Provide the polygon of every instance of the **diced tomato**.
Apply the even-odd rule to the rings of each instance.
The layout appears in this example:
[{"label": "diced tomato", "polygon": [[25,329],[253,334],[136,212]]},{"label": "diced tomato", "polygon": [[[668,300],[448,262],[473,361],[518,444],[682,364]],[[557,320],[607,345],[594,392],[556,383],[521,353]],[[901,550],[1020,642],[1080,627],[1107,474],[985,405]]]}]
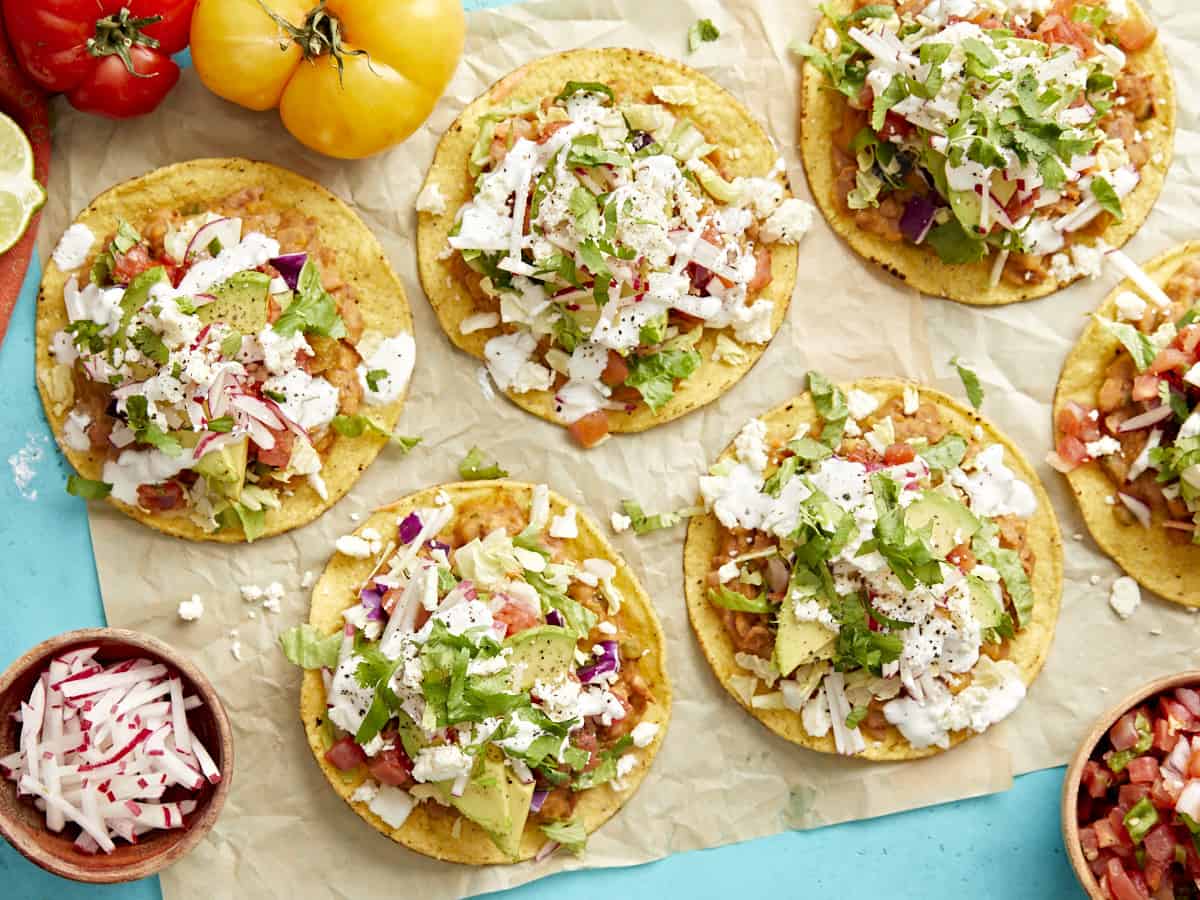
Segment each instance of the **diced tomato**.
[{"label": "diced tomato", "polygon": [[1064,464],[1072,468],[1076,467],[1090,458],[1087,453],[1085,443],[1078,438],[1070,435],[1064,435],[1059,438],[1056,449],[1057,454]]},{"label": "diced tomato", "polygon": [[1154,719],[1153,732],[1154,736],[1152,748],[1165,753],[1169,753],[1174,747],[1177,739],[1176,733],[1171,728],[1165,717],[1158,717]]},{"label": "diced tomato", "polygon": [[1187,774],[1189,778],[1200,778],[1200,751],[1195,751],[1190,756],[1187,769]]},{"label": "diced tomato", "polygon": [[1103,797],[1113,783],[1113,777],[1111,772],[1094,760],[1089,760],[1085,765],[1081,777],[1081,784],[1089,796],[1095,799]]},{"label": "diced tomato", "polygon": [[1171,827],[1165,822],[1160,822],[1150,830],[1142,840],[1142,846],[1146,847],[1146,856],[1157,860],[1161,863],[1175,856],[1175,835],[1171,833]]},{"label": "diced tomato", "polygon": [[1116,839],[1116,843],[1111,846],[1115,853],[1124,849],[1132,850],[1133,844],[1124,823],[1123,818],[1127,808],[1123,809],[1119,807],[1110,811],[1107,821]]},{"label": "diced tomato", "polygon": [[[1040,189],[1036,189],[1024,194],[1017,192],[1010,199],[1008,204],[1004,207],[1005,213],[1011,221],[1016,222],[1031,212],[1035,207],[1040,194]],[[1000,228],[998,222],[993,228]]]},{"label": "diced tomato", "polygon": [[1149,786],[1146,784],[1136,784],[1131,783],[1121,785],[1118,790],[1119,806],[1125,811],[1133,807],[1143,798],[1149,795]]},{"label": "diced tomato", "polygon": [[[1162,350],[1147,369],[1148,374],[1155,375],[1175,369],[1186,369],[1190,367],[1192,359],[1190,354],[1173,347],[1167,347]],[[1147,376],[1138,376],[1135,380],[1133,399],[1149,399],[1149,397],[1138,398],[1138,381]],[[1157,392],[1157,384],[1155,384],[1155,395]]]},{"label": "diced tomato", "polygon": [[767,287],[773,279],[771,255],[770,247],[760,244],[755,251],[756,270],[754,275],[747,286],[747,294],[752,297]]},{"label": "diced tomato", "polygon": [[385,612],[390,616],[393,612],[397,604],[404,592],[400,589],[388,589],[383,595],[381,605]]},{"label": "diced tomato", "polygon": [[890,110],[886,113],[884,125],[878,133],[881,140],[888,141],[895,136],[902,138],[909,136],[915,129],[914,125],[897,113]]},{"label": "diced tomato", "polygon": [[1158,386],[1161,378],[1154,374],[1143,374],[1134,377],[1132,392],[1131,396],[1134,401],[1144,401],[1153,399],[1158,396]]},{"label": "diced tomato", "polygon": [[1175,699],[1187,708],[1194,717],[1200,718],[1200,693],[1192,689],[1184,687],[1180,687],[1174,691]]},{"label": "diced tomato", "polygon": [[294,433],[287,428],[277,430],[271,430],[275,438],[275,445],[270,449],[264,449],[255,445],[255,456],[259,462],[277,469],[285,469],[289,464],[295,439]]},{"label": "diced tomato", "polygon": [[1058,414],[1056,420],[1056,425],[1060,434],[1073,436],[1085,442],[1097,440],[1100,436],[1098,420],[1091,418],[1091,410],[1073,401],[1067,403]]},{"label": "diced tomato", "polygon": [[366,761],[367,757],[361,746],[356,743],[352,736],[347,735],[336,741],[325,753],[325,759],[332,765],[342,771],[348,771],[357,767]]},{"label": "diced tomato", "polygon": [[975,568],[977,562],[975,557],[968,544],[964,543],[955,547],[948,553],[946,558],[948,562],[958,568],[965,573],[970,571]]},{"label": "diced tomato", "polygon": [[1140,890],[1119,860],[1109,860],[1108,869],[1106,874],[1109,890],[1114,900],[1148,900],[1149,896],[1148,892]]},{"label": "diced tomato", "polygon": [[1170,724],[1174,725],[1176,729],[1189,732],[1198,730],[1198,720],[1184,705],[1170,698],[1162,698],[1160,702],[1163,713],[1170,720]]},{"label": "diced tomato", "polygon": [[1116,40],[1121,49],[1128,53],[1142,50],[1152,42],[1156,35],[1156,28],[1143,16],[1129,15],[1117,27],[1115,33]]},{"label": "diced tomato", "polygon": [[493,620],[505,623],[506,627],[506,636],[509,636],[536,626],[540,623],[538,615],[524,603],[510,601],[493,614]]},{"label": "diced tomato", "polygon": [[1081,828],[1079,834],[1081,847],[1083,851],[1085,858],[1090,861],[1096,859],[1099,855],[1099,848],[1097,836],[1094,828],[1090,827]]},{"label": "diced tomato", "polygon": [[1084,55],[1089,56],[1095,52],[1094,44],[1088,33],[1088,27],[1072,19],[1069,12],[1065,15],[1057,12],[1052,12],[1045,17],[1037,30],[1037,34],[1042,40],[1057,44],[1074,45],[1083,51]]},{"label": "diced tomato", "polygon": [[139,243],[125,253],[115,257],[113,267],[113,279],[116,283],[127,284],[144,271],[154,268],[159,263],[152,259],[147,249]]},{"label": "diced tomato", "polygon": [[1200,325],[1193,324],[1186,327],[1180,331],[1175,340],[1174,344],[1187,353],[1194,355],[1197,345],[1200,345]]},{"label": "diced tomato", "polygon": [[177,481],[172,480],[157,484],[147,484],[139,485],[137,489],[138,506],[149,511],[168,511],[180,508],[185,504],[184,487]]},{"label": "diced tomato", "polygon": [[867,445],[863,444],[854,446],[845,451],[844,456],[847,460],[860,463],[866,465],[878,465],[881,461],[881,456]]},{"label": "diced tomato", "polygon": [[914,460],[916,455],[915,450],[912,445],[905,442],[892,443],[887,447],[884,453],[884,463],[889,466],[905,464]]},{"label": "diced tomato", "polygon": [[1100,819],[1095,822],[1091,828],[1099,848],[1104,849],[1116,846],[1121,842],[1119,837],[1111,822],[1107,819]]},{"label": "diced tomato", "polygon": [[1109,731],[1109,739],[1114,749],[1118,751],[1122,751],[1132,748],[1137,742],[1139,738],[1136,726],[1135,711],[1130,711],[1121,716]]},{"label": "diced tomato", "polygon": [[568,426],[568,432],[575,441],[585,448],[590,448],[595,446],[609,435],[609,422],[607,412],[603,410],[596,410],[582,417]]},{"label": "diced tomato", "polygon": [[1156,758],[1148,755],[1136,758],[1130,761],[1127,768],[1129,773],[1130,781],[1135,784],[1152,784],[1157,778],[1159,774],[1159,765]]},{"label": "diced tomato", "polygon": [[[1148,860],[1143,872],[1148,889],[1153,892],[1157,892],[1166,880],[1167,873],[1170,863],[1169,861],[1152,860]],[[1166,896],[1174,898],[1173,893]]]},{"label": "diced tomato", "polygon": [[1149,796],[1151,801],[1158,810],[1168,810],[1173,809],[1181,787],[1175,788],[1169,786],[1166,780],[1160,777],[1155,780]]},{"label": "diced tomato", "polygon": [[367,761],[368,769],[375,778],[382,783],[398,787],[409,787],[413,783],[412,772],[412,763],[401,746],[397,745],[382,750],[374,757]]},{"label": "diced tomato", "polygon": [[629,375],[629,367],[624,358],[614,350],[609,350],[607,362],[605,367],[600,376],[602,382],[610,387],[614,387],[624,384]]}]

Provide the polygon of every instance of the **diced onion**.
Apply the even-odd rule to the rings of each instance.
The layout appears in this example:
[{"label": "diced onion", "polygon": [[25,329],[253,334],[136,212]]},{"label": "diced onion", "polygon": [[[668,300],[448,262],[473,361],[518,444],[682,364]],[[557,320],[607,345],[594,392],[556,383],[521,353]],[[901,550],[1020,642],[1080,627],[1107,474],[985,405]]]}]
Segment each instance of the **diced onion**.
[{"label": "diced onion", "polygon": [[1138,521],[1143,528],[1150,528],[1152,521],[1152,517],[1150,507],[1140,500],[1124,493],[1118,493],[1117,496],[1121,502]]}]

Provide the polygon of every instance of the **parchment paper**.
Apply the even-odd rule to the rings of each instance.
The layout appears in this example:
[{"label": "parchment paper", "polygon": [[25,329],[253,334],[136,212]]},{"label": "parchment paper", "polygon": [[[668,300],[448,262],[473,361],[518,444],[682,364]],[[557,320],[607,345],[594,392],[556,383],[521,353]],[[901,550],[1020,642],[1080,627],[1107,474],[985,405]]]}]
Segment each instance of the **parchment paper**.
[{"label": "parchment paper", "polygon": [[[575,450],[562,431],[480,391],[477,363],[453,350],[438,328],[415,278],[413,202],[438,136],[468,101],[499,76],[529,59],[578,46],[635,46],[681,57],[689,23],[710,16],[722,31],[720,40],[685,58],[729,88],[769,124],[800,195],[807,193],[796,155],[798,71],[785,45],[813,30],[815,10],[787,0],[648,2],[644,0],[562,0],[471,14],[467,51],[451,88],[425,128],[405,145],[376,159],[347,164],[314,156],[289,138],[271,114],[254,114],[217,100],[189,72],[156,115],[119,126],[57,106],[56,148],[61,160],[51,185],[43,252],[94,193],[153,167],[198,156],[239,154],[273,161],[313,177],[354,205],[382,240],[408,289],[419,337],[417,369],[400,430],[426,440],[409,458],[386,450],[347,498],[314,525],[240,549],[182,543],[156,534],[97,503],[90,524],[109,623],[151,632],[190,653],[212,678],[225,700],[236,731],[236,774],[228,806],[209,840],[162,876],[167,900],[229,896],[370,896],[408,884],[434,899],[503,888],[570,867],[633,864],[676,852],[902,810],[1008,788],[1012,774],[1063,763],[1093,718],[1125,691],[1157,674],[1192,666],[1195,617],[1150,597],[1127,623],[1118,621],[1105,601],[1117,569],[1088,541],[1066,485],[1040,461],[1050,446],[1050,399],[1063,356],[1113,279],[1082,284],[1043,301],[988,311],[922,298],[853,257],[819,219],[802,245],[799,283],[788,320],[757,367],[735,390],[706,410],[641,436],[618,438],[587,454]],[[371,507],[433,482],[456,478],[455,465],[473,443],[487,447],[517,478],[546,481],[601,520],[626,496],[653,511],[692,504],[698,475],[748,418],[798,393],[805,370],[815,367],[839,378],[891,374],[915,377],[956,393],[960,390],[947,362],[955,352],[976,364],[989,392],[984,409],[1038,464],[1061,519],[1067,546],[1065,599],[1056,642],[1046,670],[1012,719],[944,756],[906,765],[875,765],[805,752],[771,735],[724,695],[696,648],[682,598],[681,529],[616,541],[655,599],[666,630],[676,707],[664,748],[637,796],[592,839],[585,862],[559,855],[537,865],[473,869],[428,861],[374,834],[329,790],[309,755],[297,717],[298,672],[289,667],[274,643],[279,633],[308,614],[302,574],[322,569],[335,540]],[[1196,87],[1200,82],[1200,11],[1186,0],[1163,0],[1152,5],[1174,63],[1181,110],[1177,160],[1160,206],[1129,249],[1140,260],[1197,234],[1191,219],[1200,198]],[[276,580],[289,589],[278,616],[242,602],[237,586]],[[181,623],[175,606],[193,593],[201,594],[208,612],[199,623]],[[230,653],[235,627],[244,659]]]}]

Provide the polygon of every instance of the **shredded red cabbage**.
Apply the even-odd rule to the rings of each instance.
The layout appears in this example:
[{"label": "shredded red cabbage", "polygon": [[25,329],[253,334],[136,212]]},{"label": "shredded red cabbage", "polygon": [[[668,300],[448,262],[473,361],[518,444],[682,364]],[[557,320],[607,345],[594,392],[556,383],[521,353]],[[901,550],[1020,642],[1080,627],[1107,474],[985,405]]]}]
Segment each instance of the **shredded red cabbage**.
[{"label": "shredded red cabbage", "polygon": [[556,609],[551,609],[547,614],[546,618],[548,624],[553,626],[562,627],[565,625],[565,621],[561,613]]},{"label": "shredded red cabbage", "polygon": [[402,544],[409,544],[418,536],[423,526],[421,521],[416,513],[411,513],[400,523],[398,533],[399,539]]},{"label": "shredded red cabbage", "polygon": [[618,671],[620,667],[618,642],[609,640],[600,642],[603,652],[589,664],[580,668],[577,673],[580,681],[586,684],[595,680],[600,676],[612,672]]},{"label": "shredded red cabbage", "polygon": [[300,252],[283,255],[270,259],[269,263],[275,268],[291,290],[296,290],[300,273],[307,260],[307,253]]},{"label": "shredded red cabbage", "polygon": [[899,223],[899,227],[904,236],[914,244],[922,244],[933,224],[936,208],[933,202],[926,196],[918,194],[911,199],[906,206]]},{"label": "shredded red cabbage", "polygon": [[427,545],[432,550],[441,550],[446,553],[450,553],[450,546],[442,542],[435,540],[430,540]]}]

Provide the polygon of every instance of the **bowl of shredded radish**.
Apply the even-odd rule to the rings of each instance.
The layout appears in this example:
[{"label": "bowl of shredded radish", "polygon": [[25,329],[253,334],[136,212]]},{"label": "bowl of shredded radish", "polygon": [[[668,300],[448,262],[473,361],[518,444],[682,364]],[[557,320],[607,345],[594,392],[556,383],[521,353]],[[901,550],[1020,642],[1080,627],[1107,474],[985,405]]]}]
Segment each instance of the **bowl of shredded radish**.
[{"label": "bowl of shredded radish", "polygon": [[231,784],[233,757],[231,728],[217,693],[200,670],[177,651],[153,637],[121,629],[101,628],[68,632],[34,647],[0,675],[0,832],[22,855],[54,874],[77,881],[103,883],[137,880],[162,870],[197,845],[217,819]]}]

